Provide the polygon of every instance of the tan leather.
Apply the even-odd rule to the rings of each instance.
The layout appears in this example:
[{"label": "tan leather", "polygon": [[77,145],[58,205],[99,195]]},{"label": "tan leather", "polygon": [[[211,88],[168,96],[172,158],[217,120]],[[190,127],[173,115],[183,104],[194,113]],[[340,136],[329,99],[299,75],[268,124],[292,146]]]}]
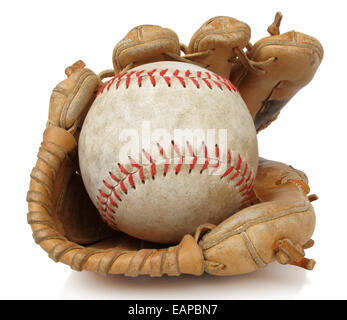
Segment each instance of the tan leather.
[{"label": "tan leather", "polygon": [[283,34],[271,36],[260,40],[246,53],[249,59],[256,61],[263,61],[275,57],[276,60],[266,66],[261,67],[266,72],[263,74],[258,74],[250,71],[240,64],[235,67],[231,74],[230,79],[240,92],[248,107],[254,120],[256,128],[258,131],[268,126],[278,115],[280,111],[294,95],[311,81],[317,70],[323,58],[323,49],[319,41],[312,37],[298,32],[292,31]]},{"label": "tan leather", "polygon": [[[280,111],[295,94],[312,80],[323,58],[323,49],[318,40],[305,34],[293,31],[281,34],[279,29],[282,18],[282,14],[278,11],[273,22],[268,29],[270,36],[260,40],[252,47],[249,43],[251,31],[248,25],[233,18],[227,17],[216,17],[209,20],[194,34],[188,47],[186,58],[207,68],[230,80],[237,87],[246,103],[254,120],[257,131],[264,129],[278,116]],[[248,48],[245,55],[244,48]]]},{"label": "tan leather", "polygon": [[[34,240],[48,253],[50,258],[68,265],[75,270],[87,270],[104,274],[123,274],[127,276],[148,275],[152,276],[189,274],[201,275],[204,271],[216,275],[230,275],[251,272],[275,260],[282,264],[291,264],[308,269],[314,268],[315,261],[304,257],[304,250],[314,245],[311,238],[315,225],[315,214],[310,202],[316,199],[316,195],[309,195],[308,181],[304,173],[282,163],[261,159],[253,191],[244,208],[217,226],[207,224],[196,228],[195,236],[185,235],[178,245],[169,246],[142,241],[110,229],[102,222],[87,195],[80,178],[76,150],[79,133],[79,128],[101,82],[100,78],[85,67],[81,61],[66,69],[68,78],[58,85],[51,99],[49,117],[35,166],[32,171],[27,199],[29,211],[27,217],[32,230]],[[257,43],[248,53],[248,59],[263,60],[276,54],[277,60],[263,66],[265,74],[246,72],[242,79],[246,67],[237,67],[231,74],[239,80],[239,89],[248,101],[254,119],[263,106],[260,102],[269,97],[269,90],[274,93],[268,101],[288,99],[311,79],[321,60],[323,51],[317,41],[310,37],[297,33],[277,34],[279,21],[270,28],[273,35]],[[141,40],[137,29],[129,38],[129,47],[119,51],[119,63],[116,72],[132,63],[142,63],[164,59],[166,49],[179,56],[179,46],[177,37],[165,31],[144,27]],[[297,71],[298,79],[290,78],[290,67]],[[225,61],[219,63],[217,54],[213,67],[220,67]],[[278,82],[286,84],[281,91],[279,87],[274,88]],[[301,65],[305,72],[294,68]],[[163,32],[163,41],[158,39]],[[222,40],[230,41],[226,35]],[[270,42],[276,38],[276,45]],[[123,62],[121,52],[125,53]],[[234,63],[238,65],[237,58]]]},{"label": "tan leather", "polygon": [[232,68],[232,58],[235,58],[234,48],[244,49],[248,44],[250,39],[251,33],[250,27],[246,24],[233,18],[224,16],[218,16],[210,19],[203,24],[195,33],[190,41],[187,52],[187,54],[201,53],[211,51],[210,54],[189,58],[193,61],[199,62],[206,68],[228,79]]},{"label": "tan leather", "polygon": [[67,159],[58,173],[58,177],[61,177],[64,184],[66,184],[65,188],[60,189],[55,186],[57,191],[59,190],[62,192],[56,192],[55,210],[54,214],[61,227],[60,232],[70,240],[82,244],[88,244],[102,240],[111,236],[114,234],[113,230],[109,228],[104,222],[100,220],[99,215],[91,201],[85,189],[83,182],[79,173],[78,162],[75,154],[70,156],[75,158]]},{"label": "tan leather", "polygon": [[74,133],[79,125],[78,121],[81,117],[82,113],[87,111],[88,108],[91,104],[95,96],[95,92],[100,84],[100,80],[91,70],[84,68],[85,64],[80,60],[65,70],[65,71],[68,78],[57,85],[53,90],[50,100],[49,119],[47,125],[50,126],[58,126],[68,130]]},{"label": "tan leather", "polygon": [[[63,129],[56,127],[51,127],[45,130],[41,149],[37,163],[33,171],[42,172],[41,178],[37,176],[31,179],[30,188],[27,197],[29,207],[28,222],[32,228],[34,239],[49,255],[54,261],[60,261],[69,265],[76,270],[89,270],[104,274],[110,273],[117,274],[122,273],[128,276],[136,276],[140,274],[149,274],[153,276],[160,276],[164,273],[170,275],[178,275],[185,273],[199,275],[203,273],[203,260],[201,250],[192,236],[186,235],[178,245],[164,249],[140,249],[144,247],[143,242],[131,238],[114,232],[115,238],[86,247],[71,240],[59,230],[58,222],[62,219],[71,220],[68,215],[57,217],[53,197],[53,193],[63,194],[69,191],[66,184],[57,184],[57,175],[69,153],[77,146],[74,137]],[[81,233],[85,232],[84,225],[79,225]],[[85,212],[79,210],[82,220]],[[97,227],[91,223],[90,228]],[[56,191],[55,188],[63,188]],[[136,246],[134,251],[134,241]]]},{"label": "tan leather", "polygon": [[[58,230],[52,194],[67,192],[66,188],[67,184],[57,184],[57,174],[66,159],[76,146],[75,138],[65,130],[57,127],[49,127],[45,132],[38,160],[34,170],[42,172],[41,178],[37,176],[31,179],[30,188],[27,198],[29,208],[28,221],[32,228],[35,241],[45,250],[54,261],[59,261],[69,265],[76,271],[87,270],[105,274],[123,274],[127,276],[135,276],[143,274],[158,276],[165,274],[178,276],[183,273],[199,275],[204,271],[217,275],[230,275],[254,271],[277,258],[280,263],[290,263],[311,269],[315,261],[305,259],[303,249],[313,233],[315,216],[306,194],[308,190],[307,180],[303,174],[286,165],[262,159],[260,164],[254,190],[257,197],[261,203],[247,208],[232,216],[215,228],[211,225],[198,228],[195,238],[187,234],[178,245],[167,248],[135,239],[118,232],[108,239],[86,246],[72,241]],[[197,244],[201,231],[213,229],[202,237],[201,241]],[[295,254],[291,255],[283,244],[289,246]],[[64,190],[54,190],[58,187]],[[80,211],[81,216],[85,213]]]},{"label": "tan leather", "polygon": [[[242,210],[230,217],[204,236],[199,243],[203,250],[207,266],[206,271],[212,274],[221,275],[240,274],[254,271],[275,260],[278,247],[273,246],[278,240],[289,239],[295,245],[305,245],[310,239],[315,227],[315,216],[314,211],[307,197],[307,180],[303,174],[285,164],[262,159],[261,158],[254,187],[254,192],[260,203]],[[290,263],[291,259],[285,261],[281,258],[280,263]],[[298,260],[304,259],[303,251]],[[315,262],[311,261],[308,268]]]},{"label": "tan leather", "polygon": [[[94,207],[85,191],[79,172],[77,157],[77,153],[73,151],[62,162],[60,169],[55,172],[55,181],[51,199],[53,209],[51,215],[59,232],[71,240],[82,244],[89,243],[103,239],[112,233],[100,220],[95,212]],[[101,82],[95,73],[85,67],[83,61],[79,60],[65,70],[65,72],[68,77],[54,88],[50,99],[49,116],[47,123],[47,127],[61,127],[69,131],[77,140],[79,133],[79,128],[91,104],[95,98],[96,91],[101,84]],[[46,185],[52,183],[40,170],[34,169],[31,175],[34,181],[43,181]]]},{"label": "tan leather", "polygon": [[156,61],[171,60],[165,53],[173,53],[179,56],[180,54],[180,44],[176,33],[169,29],[158,26],[150,25],[142,25],[132,29],[115,47],[113,51],[113,63],[115,74],[117,74],[125,68],[130,65],[133,67],[143,64]]}]

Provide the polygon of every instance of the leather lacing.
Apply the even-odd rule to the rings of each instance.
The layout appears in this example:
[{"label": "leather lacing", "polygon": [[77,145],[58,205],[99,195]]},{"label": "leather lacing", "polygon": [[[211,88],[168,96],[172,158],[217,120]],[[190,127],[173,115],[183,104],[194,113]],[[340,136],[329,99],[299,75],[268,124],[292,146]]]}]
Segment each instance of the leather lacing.
[{"label": "leather lacing", "polygon": [[[227,60],[230,63],[242,64],[248,71],[254,72],[259,74],[263,74],[266,72],[261,68],[267,66],[277,59],[276,57],[272,57],[264,61],[257,61],[251,60],[243,50],[237,47],[233,49],[234,56]],[[175,53],[167,52],[163,54],[171,59],[176,61],[190,63],[207,69],[211,66],[195,61],[193,59],[204,57],[211,55],[214,51],[214,49],[210,49],[205,51],[188,54],[181,56]],[[110,70],[105,70],[99,73],[98,77],[102,80],[109,77],[114,77],[116,74],[114,70],[108,69]],[[133,61],[120,71],[119,74],[125,73],[135,65]],[[185,48],[185,45],[181,44],[181,48]]]},{"label": "leather lacing", "polygon": [[[247,52],[251,51],[252,47],[250,42],[246,47],[246,53],[242,48],[236,47],[231,50],[233,54],[227,61],[228,63],[241,64],[245,67],[248,71],[260,74],[265,74],[265,72],[262,68],[267,66],[274,62],[278,57],[271,57],[264,61],[255,61],[248,57]],[[187,54],[188,48],[184,43],[180,43],[180,48],[184,55],[184,57],[176,53],[170,52],[163,53],[164,55],[172,60],[194,64],[208,69],[211,66],[199,62],[194,59],[205,57],[211,55],[216,49],[211,49],[204,51]],[[274,19],[273,23],[269,26],[267,30],[271,36],[280,34],[280,30],[279,30],[283,15],[279,12],[277,12]],[[98,76],[101,81],[105,78],[112,77],[116,75],[114,70],[109,69],[99,73]],[[135,63],[136,62],[131,62],[118,73],[123,73],[134,67]]]}]

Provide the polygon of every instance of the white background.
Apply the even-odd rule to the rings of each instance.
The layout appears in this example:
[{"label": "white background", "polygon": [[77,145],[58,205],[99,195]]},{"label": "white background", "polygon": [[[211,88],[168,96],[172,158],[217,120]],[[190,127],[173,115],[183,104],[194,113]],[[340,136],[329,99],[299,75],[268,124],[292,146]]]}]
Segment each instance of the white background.
[{"label": "white background", "polygon": [[[1,158],[0,291],[0,298],[7,299],[181,299],[346,299],[347,278],[346,273],[346,233],[347,215],[345,202],[346,196],[346,96],[347,92],[346,69],[346,34],[347,26],[342,1],[207,1],[70,1],[3,1],[0,5],[0,17],[1,49],[0,53],[1,91]],[[252,29],[252,43],[267,35],[266,30],[278,9],[284,14],[281,31],[285,32],[294,29],[314,36],[320,40],[325,50],[324,60],[313,81],[293,98],[281,113],[279,119],[259,135],[259,148],[261,156],[293,165],[308,175],[312,193],[318,194],[320,199],[313,203],[318,218],[314,237],[316,244],[306,255],[318,261],[315,269],[310,271],[274,263],[252,274],[224,278],[210,276],[169,278],[154,279],[142,277],[136,279],[114,276],[106,278],[87,272],[79,273],[60,263],[54,263],[41,248],[33,242],[30,226],[26,222],[27,204],[25,200],[29,182],[29,175],[34,164],[47,117],[50,93],[56,84],[65,78],[64,68],[79,59],[83,59],[87,66],[96,72],[113,67],[111,60],[113,47],[134,26],[142,24],[155,24],[175,30],[183,43],[188,44],[191,36],[202,23],[213,16],[228,15],[248,23]]]}]

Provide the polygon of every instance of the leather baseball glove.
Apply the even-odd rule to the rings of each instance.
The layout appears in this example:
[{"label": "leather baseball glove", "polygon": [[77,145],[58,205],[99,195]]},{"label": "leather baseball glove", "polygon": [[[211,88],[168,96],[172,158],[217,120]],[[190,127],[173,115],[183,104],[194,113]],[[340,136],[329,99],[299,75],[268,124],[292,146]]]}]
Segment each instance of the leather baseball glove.
[{"label": "leather baseball glove", "polygon": [[27,216],[35,240],[53,260],[65,263],[75,270],[88,270],[103,274],[123,274],[127,276],[148,275],[152,276],[189,274],[200,275],[206,272],[216,275],[232,275],[252,272],[275,260],[282,264],[290,264],[309,269],[314,267],[315,261],[304,257],[304,250],[314,245],[311,239],[315,226],[315,215],[311,202],[318,197],[309,193],[308,179],[304,173],[285,164],[260,158],[258,171],[252,194],[242,209],[218,225],[206,224],[198,227],[194,235],[185,235],[177,245],[166,247],[162,244],[145,242],[109,228],[101,219],[86,192],[80,175],[77,154],[78,137],[83,120],[105,78],[114,76],[138,65],[161,60],[176,60],[200,65],[232,81],[240,92],[248,107],[258,131],[267,127],[278,115],[282,107],[303,87],[312,79],[323,57],[323,48],[315,38],[293,31],[280,34],[279,29],[282,15],[277,13],[274,22],[268,29],[270,36],[251,45],[249,41],[251,31],[249,25],[229,17],[215,17],[204,23],[193,36],[188,46],[182,45],[173,31],[153,25],[145,25],[134,28],[116,46],[113,53],[113,70],[106,70],[97,75],[79,61],[66,69],[67,79],[57,85],[51,96],[48,121],[39,150],[37,162],[31,173],[30,187],[27,197],[29,212]]}]

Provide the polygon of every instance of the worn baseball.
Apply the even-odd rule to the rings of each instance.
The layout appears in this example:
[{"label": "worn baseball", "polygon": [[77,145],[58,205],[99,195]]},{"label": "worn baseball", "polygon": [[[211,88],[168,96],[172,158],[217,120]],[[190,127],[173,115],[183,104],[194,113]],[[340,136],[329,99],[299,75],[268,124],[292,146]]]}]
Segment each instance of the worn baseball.
[{"label": "worn baseball", "polygon": [[87,191],[103,220],[115,229],[144,240],[165,243],[175,243],[180,241],[183,235],[193,233],[199,225],[207,223],[218,224],[240,208],[250,195],[258,166],[258,152],[256,132],[250,113],[237,90],[230,81],[201,67],[183,62],[157,62],[139,66],[118,75],[109,81],[101,88],[84,121],[79,140],[79,158],[81,174]]}]

